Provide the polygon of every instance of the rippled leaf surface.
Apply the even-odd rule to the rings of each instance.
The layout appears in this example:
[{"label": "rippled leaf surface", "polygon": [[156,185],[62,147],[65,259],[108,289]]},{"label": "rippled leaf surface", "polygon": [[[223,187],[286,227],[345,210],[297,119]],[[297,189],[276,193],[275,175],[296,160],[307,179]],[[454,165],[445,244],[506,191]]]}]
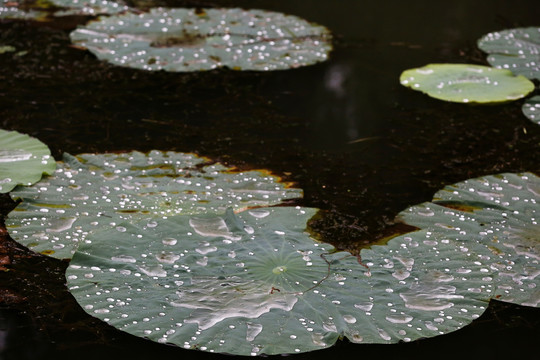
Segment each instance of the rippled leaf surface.
[{"label": "rippled leaf surface", "polygon": [[388,245],[362,251],[363,265],[348,252],[335,252],[331,245],[315,242],[305,231],[306,223],[317,209],[296,207],[255,208],[235,215],[231,210],[220,216],[177,216],[150,222],[126,223],[90,235],[74,255],[66,274],[70,291],[87,312],[126,332],[142,337],[187,348],[242,355],[279,354],[311,351],[332,346],[342,335],[355,343],[394,343],[447,333],[465,326],[485,311],[491,288],[490,270],[481,259],[469,261],[473,255],[457,247],[455,242],[434,233],[423,232],[423,241],[406,236],[391,240]]},{"label": "rippled leaf surface", "polygon": [[31,185],[40,180],[43,174],[50,174],[54,172],[56,164],[51,155],[49,148],[42,142],[30,136],[13,131],[0,130],[0,193],[6,193],[10,191],[18,185]]},{"label": "rippled leaf surface", "polygon": [[540,125],[540,96],[533,96],[533,97],[526,99],[522,107],[522,111],[527,118],[533,122],[539,125]]},{"label": "rippled leaf surface", "polygon": [[483,261],[494,273],[494,299],[529,306],[540,306],[540,227],[538,223],[540,212],[540,178],[531,173],[515,174],[508,173],[468,180],[447,187],[436,193],[432,202],[418,205],[410,208],[400,214],[401,219],[411,225],[432,231],[443,232],[448,238],[461,242],[460,248],[477,254],[471,260]]},{"label": "rippled leaf surface", "polygon": [[529,27],[525,28],[518,28],[489,33],[478,40],[478,47],[490,55],[486,58],[490,64],[498,68],[507,69],[516,74],[519,74],[531,79],[535,78],[540,80],[540,63],[539,59],[540,53],[540,27]]},{"label": "rippled leaf surface", "polygon": [[236,70],[273,70],[288,69],[312,64],[326,60],[331,49],[331,35],[325,27],[310,23],[298,17],[264,10],[214,9],[153,8],[147,13],[128,13],[116,16],[104,17],[72,32],[70,36],[73,43],[85,47],[101,59],[117,65],[149,70],[184,71],[209,70],[222,67],[227,67]]},{"label": "rippled leaf surface", "polygon": [[237,211],[251,207],[277,204],[286,199],[302,197],[302,191],[279,182],[279,178],[263,171],[237,172],[220,164],[208,164],[208,160],[192,154],[153,151],[147,154],[136,152],[120,154],[83,154],[76,157],[66,154],[53,175],[44,179],[33,186],[12,192],[11,197],[23,200],[7,217],[6,225],[12,238],[35,251],[59,258],[70,258],[79,243],[84,240],[89,232],[107,226],[113,226],[125,219],[162,217],[180,214],[219,213],[230,207]]},{"label": "rippled leaf surface", "polygon": [[534,90],[534,84],[523,76],[514,76],[511,71],[476,65],[466,64],[430,64],[423,67],[406,70],[401,74],[400,79],[401,84],[414,90],[421,91],[434,98],[447,101],[466,103],[488,103],[512,101],[523,97]]}]

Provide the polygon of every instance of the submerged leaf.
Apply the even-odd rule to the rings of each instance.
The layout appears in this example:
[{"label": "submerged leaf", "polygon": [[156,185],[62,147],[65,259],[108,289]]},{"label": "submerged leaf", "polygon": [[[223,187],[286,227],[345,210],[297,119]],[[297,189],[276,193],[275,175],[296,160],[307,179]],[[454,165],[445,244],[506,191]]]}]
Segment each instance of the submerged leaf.
[{"label": "submerged leaf", "polygon": [[0,193],[6,193],[10,191],[18,185],[31,185],[40,180],[43,174],[51,174],[55,171],[56,164],[52,156],[48,147],[40,141],[25,134],[21,134],[15,131],[0,130]]},{"label": "submerged leaf", "polygon": [[415,242],[409,237],[399,237],[390,241],[388,245],[362,251],[362,259],[369,268],[348,252],[336,252],[331,245],[315,242],[305,231],[306,223],[317,211],[311,208],[273,207],[245,211],[238,214],[229,211],[224,215],[175,216],[153,222],[122,223],[115,227],[91,234],[74,255],[66,274],[69,289],[85,311],[126,332],[160,342],[174,344],[185,348],[242,355],[279,354],[311,351],[332,346],[342,335],[355,343],[394,343],[447,333],[465,326],[485,311],[491,288],[488,269],[482,262],[468,261],[472,255],[455,246],[455,242],[430,233],[424,233],[426,242]]},{"label": "submerged leaf", "polygon": [[420,68],[409,69],[403,72],[400,77],[401,84],[416,90],[421,91],[434,98],[447,101],[466,103],[488,103],[512,101],[523,97],[534,90],[534,84],[523,76],[515,76],[509,71],[483,66],[467,64],[430,64]]},{"label": "submerged leaf", "polygon": [[406,223],[426,230],[440,232],[450,239],[460,242],[460,249],[478,254],[471,261],[483,261],[489,269],[493,270],[495,287],[493,297],[499,300],[529,306],[540,306],[540,227],[538,223],[540,212],[540,178],[530,172],[521,174],[504,174],[472,179],[449,186],[436,193],[432,202],[418,205],[405,210],[398,216]]},{"label": "submerged leaf", "polygon": [[323,26],[312,24],[298,17],[264,10],[220,9],[154,8],[147,13],[127,13],[117,16],[103,17],[73,31],[70,36],[73,43],[87,48],[99,58],[117,65],[149,70],[184,71],[209,70],[222,67],[228,67],[234,70],[276,70],[293,68],[312,64],[326,60],[331,47],[331,37],[329,31]]},{"label": "submerged leaf", "polygon": [[76,157],[66,154],[54,174],[33,186],[12,192],[11,197],[23,200],[7,217],[6,226],[13,239],[34,250],[58,258],[70,258],[80,242],[85,240],[88,233],[105,226],[114,226],[125,219],[150,218],[154,216],[163,217],[179,214],[219,213],[230,207],[237,211],[251,207],[275,205],[286,199],[302,197],[301,189],[288,188],[287,184],[279,183],[279,178],[261,171],[236,172],[219,164],[205,164],[205,159],[192,154],[152,151],[147,154],[136,152],[120,154],[83,154]]},{"label": "submerged leaf", "polygon": [[526,99],[522,107],[522,111],[527,118],[533,122],[539,125],[540,125],[540,96],[533,96],[533,97]]},{"label": "submerged leaf", "polygon": [[489,33],[478,40],[478,45],[480,49],[489,54],[487,59],[490,64],[498,68],[507,69],[516,74],[522,75],[530,79],[540,79],[540,63],[539,59],[540,51],[540,27],[529,27],[527,28],[518,28]]}]

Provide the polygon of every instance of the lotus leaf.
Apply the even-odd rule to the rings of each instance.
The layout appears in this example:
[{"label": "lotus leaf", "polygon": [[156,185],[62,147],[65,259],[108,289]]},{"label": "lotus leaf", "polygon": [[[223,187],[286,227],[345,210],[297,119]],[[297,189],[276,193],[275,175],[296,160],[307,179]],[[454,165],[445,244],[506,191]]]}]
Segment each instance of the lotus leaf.
[{"label": "lotus leaf", "polygon": [[10,191],[18,185],[31,185],[40,180],[43,174],[50,174],[54,172],[56,165],[48,147],[40,141],[30,136],[13,131],[0,130],[0,193],[6,193]]},{"label": "lotus leaf", "polygon": [[46,18],[47,14],[44,7],[37,4],[30,4],[30,1],[24,0],[0,0],[0,19],[4,18],[7,19],[37,20],[43,20]]},{"label": "lotus leaf", "polygon": [[58,258],[70,258],[79,243],[84,240],[89,232],[104,226],[113,226],[125,219],[163,217],[179,214],[219,213],[230,207],[237,211],[251,207],[274,205],[285,199],[302,197],[300,189],[288,188],[287,184],[279,183],[278,178],[262,171],[237,172],[220,164],[209,164],[208,160],[192,154],[153,151],[147,154],[136,152],[121,154],[83,154],[76,157],[66,154],[53,175],[32,186],[12,192],[11,197],[23,200],[7,217],[6,226],[13,239],[34,250]]},{"label": "lotus leaf", "polygon": [[531,173],[515,174],[508,173],[469,180],[446,187],[435,194],[433,201],[412,207],[401,213],[399,217],[406,223],[426,230],[442,232],[449,238],[461,242],[460,248],[477,254],[476,258],[483,261],[495,272],[494,282],[496,286],[493,296],[499,300],[529,306],[540,306],[540,228],[538,221],[540,214],[540,178]]},{"label": "lotus leaf", "polygon": [[533,122],[539,125],[540,125],[540,96],[533,96],[533,97],[526,99],[522,107],[522,111],[527,118]]},{"label": "lotus leaf", "polygon": [[406,70],[401,74],[400,79],[401,84],[416,90],[424,92],[430,96],[441,100],[465,103],[488,103],[512,101],[523,97],[534,90],[534,84],[523,76],[514,76],[509,70],[495,69],[490,67],[467,64],[430,64],[423,67]]},{"label": "lotus leaf", "polygon": [[86,15],[109,14],[115,14],[124,11],[126,11],[130,8],[121,0],[116,1],[102,0],[47,0],[56,6],[68,9],[67,10],[54,12],[56,16],[69,15]]},{"label": "lotus leaf", "polygon": [[146,13],[127,13],[117,16],[103,17],[73,31],[70,36],[73,43],[86,48],[92,52],[99,58],[117,65],[149,70],[184,71],[209,70],[222,67],[228,67],[235,70],[272,70],[287,69],[312,64],[326,60],[331,47],[331,36],[325,27],[313,24],[297,17],[263,10],[245,10],[237,8],[219,9],[155,8]]},{"label": "lotus leaf", "polygon": [[489,33],[478,40],[478,47],[490,55],[486,58],[490,64],[498,68],[508,69],[514,73],[522,75],[530,79],[540,79],[540,63],[539,59],[540,53],[540,27],[529,27],[525,28],[518,28]]},{"label": "lotus leaf", "polygon": [[229,210],[223,215],[186,215],[135,223],[128,222],[91,234],[74,255],[66,274],[69,290],[88,313],[126,332],[159,342],[174,344],[185,348],[242,355],[279,354],[311,351],[331,346],[342,336],[355,343],[393,343],[443,334],[464,327],[485,310],[491,289],[490,270],[481,259],[470,261],[473,255],[457,247],[454,241],[430,232],[423,232],[424,241],[414,241],[405,236],[391,240],[388,245],[362,251],[363,266],[350,252],[336,252],[331,245],[315,242],[305,231],[306,223],[317,209],[297,207],[255,208],[236,214]]}]

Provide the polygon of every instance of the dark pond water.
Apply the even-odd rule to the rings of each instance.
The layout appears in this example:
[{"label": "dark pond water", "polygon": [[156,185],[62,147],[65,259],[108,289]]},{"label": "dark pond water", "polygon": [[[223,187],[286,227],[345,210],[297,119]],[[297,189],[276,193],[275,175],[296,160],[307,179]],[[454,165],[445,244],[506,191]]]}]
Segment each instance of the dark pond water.
[{"label": "dark pond water", "polygon": [[[476,48],[476,39],[489,32],[520,26],[539,26],[540,1],[432,1],[226,0],[222,1],[161,1],[154,4],[181,6],[233,6],[268,9],[290,13],[327,26],[335,34],[335,49],[329,61],[313,66],[286,71],[264,73],[221,70],[202,73],[151,73],[112,66],[97,60],[91,53],[70,47],[68,33],[87,18],[73,17],[46,23],[0,20],[0,45],[11,45],[27,54],[17,57],[10,53],[0,55],[0,128],[28,133],[49,145],[58,160],[63,152],[71,153],[162,149],[198,153],[241,168],[267,168],[304,189],[305,196],[300,204],[325,209],[327,215],[313,224],[327,242],[352,251],[396,231],[391,220],[402,208],[431,199],[432,194],[444,185],[487,174],[524,171],[540,172],[540,127],[527,120],[520,111],[522,101],[494,106],[470,106],[441,102],[400,86],[398,79],[402,70],[436,62],[486,64],[484,54]],[[63,272],[68,263],[36,255],[13,243],[2,229],[0,236],[0,257],[9,271],[0,271],[0,354],[6,359],[93,359],[166,357],[223,359],[227,356],[200,353],[152,343],[121,333],[86,315],[64,288]],[[425,358],[485,357],[528,356],[537,349],[540,330],[540,310],[493,302],[484,316],[460,331],[440,337],[391,346],[339,344],[333,348],[317,353],[322,356]],[[4,195],[0,199],[0,215],[4,216],[15,205]],[[311,353],[293,357],[307,360]]]}]

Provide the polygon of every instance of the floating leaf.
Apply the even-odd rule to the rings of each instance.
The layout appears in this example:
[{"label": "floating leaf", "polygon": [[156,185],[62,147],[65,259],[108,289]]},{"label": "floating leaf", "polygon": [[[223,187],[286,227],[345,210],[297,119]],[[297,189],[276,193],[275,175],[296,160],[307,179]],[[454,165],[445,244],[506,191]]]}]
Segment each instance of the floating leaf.
[{"label": "floating leaf", "polygon": [[149,70],[184,71],[209,70],[222,67],[228,67],[235,70],[276,70],[293,68],[312,64],[326,60],[331,47],[331,37],[328,30],[323,26],[312,24],[295,16],[262,10],[224,9],[153,8],[147,13],[127,13],[117,16],[103,17],[73,31],[70,36],[73,43],[87,48],[99,58],[117,65]]},{"label": "floating leaf", "polygon": [[453,241],[425,232],[425,241],[416,242],[404,236],[390,240],[388,245],[362,251],[362,259],[369,269],[348,252],[335,252],[331,245],[315,242],[305,231],[306,223],[317,211],[310,208],[275,207],[248,210],[235,215],[231,210],[220,216],[176,216],[150,222],[126,223],[89,235],[75,254],[66,273],[69,290],[88,313],[126,332],[160,342],[174,344],[185,348],[242,355],[279,354],[311,351],[331,346],[342,336],[355,343],[394,343],[447,333],[465,326],[485,310],[490,294],[489,268],[480,261],[469,261],[473,254],[461,250]]},{"label": "floating leaf", "polygon": [[86,15],[109,14],[116,14],[128,10],[129,8],[123,1],[95,0],[47,0],[56,6],[67,9],[65,10],[55,12],[55,16],[76,15]]},{"label": "floating leaf", "polygon": [[15,131],[0,130],[0,193],[6,193],[10,191],[17,185],[31,185],[40,180],[43,174],[50,174],[54,172],[56,164],[51,155],[49,148],[40,141],[25,134],[22,134]]},{"label": "floating leaf", "polygon": [[409,69],[403,72],[400,77],[401,84],[416,90],[421,91],[437,99],[455,102],[470,103],[487,103],[511,101],[524,97],[534,89],[534,84],[522,76],[515,76],[509,71],[483,66],[467,64],[430,64],[420,68]]},{"label": "floating leaf", "polygon": [[16,0],[0,0],[0,19],[4,18],[7,19],[15,19],[28,20],[45,21],[48,14],[46,11],[48,4],[44,1]]},{"label": "floating leaf", "polygon": [[529,27],[527,28],[518,28],[489,33],[478,40],[478,45],[480,49],[489,54],[487,61],[492,65],[498,68],[507,69],[516,74],[522,75],[530,79],[540,79],[540,63],[539,59],[540,53],[540,27]]},{"label": "floating leaf", "polygon": [[472,179],[449,186],[436,193],[432,202],[418,205],[410,208],[400,214],[400,218],[406,223],[427,230],[441,232],[451,239],[461,241],[460,248],[477,254],[475,260],[484,261],[489,268],[495,271],[494,281],[496,285],[493,296],[498,300],[529,306],[540,306],[540,227],[538,223],[540,215],[540,178],[530,172],[521,174],[504,174]]},{"label": "floating leaf", "polygon": [[522,111],[527,118],[533,122],[539,125],[540,125],[540,96],[533,96],[533,97],[526,99],[522,107]]},{"label": "floating leaf", "polygon": [[70,258],[79,243],[84,240],[89,232],[104,226],[113,226],[124,219],[147,218],[154,216],[164,217],[179,214],[219,213],[230,207],[237,211],[251,207],[274,205],[286,199],[302,197],[301,189],[287,188],[287,184],[279,183],[278,178],[262,171],[236,172],[219,164],[205,164],[205,159],[191,154],[153,151],[147,154],[136,152],[121,154],[83,154],[76,157],[66,154],[53,175],[30,187],[12,192],[12,198],[24,200],[7,216],[6,225],[12,238],[35,251],[59,258]]}]

